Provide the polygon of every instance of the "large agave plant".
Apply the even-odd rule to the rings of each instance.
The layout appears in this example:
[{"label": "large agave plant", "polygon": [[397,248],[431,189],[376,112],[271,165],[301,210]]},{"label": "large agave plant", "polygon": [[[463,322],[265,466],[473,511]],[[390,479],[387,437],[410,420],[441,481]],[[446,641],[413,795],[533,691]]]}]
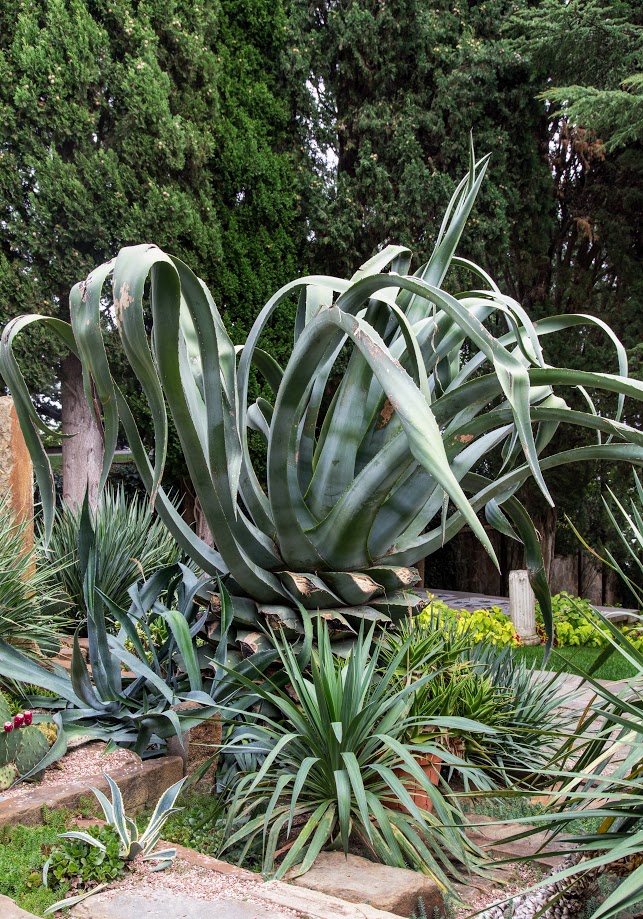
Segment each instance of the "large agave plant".
[{"label": "large agave plant", "polygon": [[[24,316],[10,322],[2,338],[0,368],[13,393],[20,421],[34,460],[49,532],[54,508],[53,484],[38,431],[50,432],[33,407],[11,348],[15,337],[32,322],[44,322],[81,358],[92,409],[100,413],[105,435],[104,485],[122,424],[143,481],[170,532],[205,572],[226,577],[240,628],[251,631],[266,618],[294,635],[302,630],[297,604],[320,613],[341,633],[364,619],[385,621],[405,616],[418,599],[410,591],[418,577],[412,566],[468,524],[496,561],[479,510],[496,529],[525,542],[533,585],[547,618],[550,603],[535,529],[514,493],[532,475],[549,501],[544,472],[563,463],[597,459],[643,461],[643,434],[619,421],[624,397],[643,398],[643,384],[628,379],[625,350],[601,320],[566,314],[533,323],[518,303],[503,294],[484,270],[454,253],[487,168],[487,157],[476,162],[472,150],[470,168],[450,202],[429,262],[410,275],[411,251],[401,246],[386,245],[349,279],[310,275],[287,284],[262,308],[243,347],[234,347],[208,288],[183,262],[152,245],[129,246],[71,290],[71,325],[48,317]],[[558,369],[545,364],[541,337],[589,324],[599,325],[615,348],[620,375]],[[151,464],[132,410],[112,373],[99,318],[109,282],[124,351],[147,399],[154,424],[154,460]],[[209,548],[183,521],[161,486],[168,438],[168,408],[183,448],[186,465],[217,547]],[[261,337],[281,305],[297,298],[293,353],[284,368],[260,347]],[[619,394],[615,419],[570,409],[552,386],[595,388]],[[562,422],[595,430],[599,443],[541,457]],[[267,445],[267,482],[260,482],[248,446],[248,430],[259,431]],[[256,368],[274,392],[274,403],[260,398],[248,406],[249,381]],[[467,290],[451,293],[445,280],[452,265],[472,280]],[[348,363],[330,404],[323,400],[340,354]],[[494,479],[475,471],[492,451],[502,456]],[[500,316],[507,332],[496,337],[488,326]],[[151,311],[152,335],[147,334],[145,308]]]}]

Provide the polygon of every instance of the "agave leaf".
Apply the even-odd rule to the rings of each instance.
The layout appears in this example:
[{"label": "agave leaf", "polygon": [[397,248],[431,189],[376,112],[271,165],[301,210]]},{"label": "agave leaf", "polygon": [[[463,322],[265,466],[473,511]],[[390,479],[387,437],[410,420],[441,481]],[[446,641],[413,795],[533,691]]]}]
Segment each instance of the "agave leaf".
[{"label": "agave leaf", "polygon": [[52,914],[60,910],[68,908],[85,900],[99,892],[109,885],[105,883],[97,886],[88,891],[76,896],[62,899],[51,905],[44,911],[43,916]]},{"label": "agave leaf", "polygon": [[[293,424],[298,414],[300,400],[305,391],[311,372],[335,329],[341,328],[362,352],[400,416],[412,451],[420,463],[432,473],[467,518],[468,522],[496,563],[494,551],[482,527],[449,467],[438,426],[426,401],[406,373],[392,361],[382,340],[359,319],[333,308],[321,312],[306,328],[300,338],[285,374],[284,382],[275,406],[271,446],[268,459],[268,479],[280,547],[286,562],[290,556],[298,561],[295,568],[302,569],[301,561],[314,561],[313,567],[340,567],[328,564],[299,524],[294,505],[296,498],[288,480],[288,468],[295,461],[291,449]],[[320,546],[324,543],[323,532],[317,531],[315,543]],[[374,279],[367,278],[359,284],[374,283]],[[283,481],[285,468],[287,482]]]},{"label": "agave leaf", "polygon": [[31,457],[40,493],[43,511],[45,544],[51,535],[55,508],[55,488],[49,460],[37,431],[40,430],[48,434],[56,434],[40,418],[34,408],[22,373],[13,354],[13,342],[19,333],[34,322],[41,322],[74,354],[78,357],[78,351],[70,325],[60,320],[36,314],[16,317],[7,324],[0,340],[0,368],[3,377],[11,390],[20,427]]}]

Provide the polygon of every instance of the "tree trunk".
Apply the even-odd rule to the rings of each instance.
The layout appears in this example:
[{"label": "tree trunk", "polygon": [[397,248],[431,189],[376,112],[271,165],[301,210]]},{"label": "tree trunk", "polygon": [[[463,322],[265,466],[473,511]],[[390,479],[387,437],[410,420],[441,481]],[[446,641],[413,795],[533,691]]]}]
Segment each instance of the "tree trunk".
[{"label": "tree trunk", "polygon": [[103,433],[88,405],[84,394],[81,363],[73,353],[63,361],[61,379],[62,415],[62,433],[74,437],[64,437],[62,445],[63,500],[73,507],[81,506],[87,490],[91,507],[96,507],[99,480],[103,459],[104,448]]}]

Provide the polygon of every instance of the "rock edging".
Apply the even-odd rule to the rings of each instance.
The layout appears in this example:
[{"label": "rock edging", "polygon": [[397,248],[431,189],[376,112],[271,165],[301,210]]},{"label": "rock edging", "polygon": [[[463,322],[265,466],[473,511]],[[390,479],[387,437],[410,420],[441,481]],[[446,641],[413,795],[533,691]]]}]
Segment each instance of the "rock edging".
[{"label": "rock edging", "polygon": [[[74,810],[79,807],[81,798],[92,794],[90,788],[94,786],[108,794],[109,786],[101,773],[56,785],[42,786],[34,785],[28,794],[17,797],[0,797],[0,826],[13,825],[35,826],[42,823],[42,807],[51,809],[63,807]],[[163,792],[183,776],[183,760],[178,756],[167,756],[136,763],[132,763],[110,772],[110,777],[119,785],[128,814],[139,810],[149,803],[155,804]]]}]

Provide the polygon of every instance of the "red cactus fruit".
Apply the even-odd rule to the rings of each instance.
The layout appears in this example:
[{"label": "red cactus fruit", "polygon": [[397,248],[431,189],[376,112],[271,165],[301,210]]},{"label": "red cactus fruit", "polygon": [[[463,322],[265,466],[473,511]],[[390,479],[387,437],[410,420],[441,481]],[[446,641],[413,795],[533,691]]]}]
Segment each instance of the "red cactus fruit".
[{"label": "red cactus fruit", "polygon": [[4,731],[8,733],[14,730],[14,726],[12,721],[8,721],[4,723]]},{"label": "red cactus fruit", "polygon": [[33,712],[29,710],[26,710],[23,714],[24,720],[24,724],[29,727],[32,723],[33,717]]},{"label": "red cactus fruit", "polygon": [[24,714],[19,713],[14,716],[14,727],[17,729],[21,728],[25,723],[25,719]]}]

